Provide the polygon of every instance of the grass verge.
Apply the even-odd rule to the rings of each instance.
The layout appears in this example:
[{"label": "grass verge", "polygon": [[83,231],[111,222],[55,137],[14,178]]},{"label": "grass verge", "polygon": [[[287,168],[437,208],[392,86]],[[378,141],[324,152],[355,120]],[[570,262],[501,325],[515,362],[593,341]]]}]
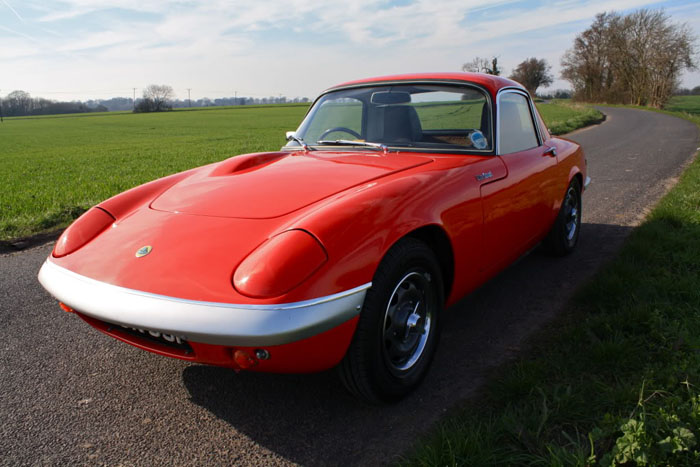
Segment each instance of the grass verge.
[{"label": "grass verge", "polygon": [[[483,398],[450,417],[402,463],[411,465],[700,465],[700,267],[700,160],[696,157],[677,184],[652,211],[644,223],[632,232],[617,258],[576,294],[568,311],[532,340],[531,351],[501,368],[485,389]],[[665,112],[692,120],[700,126],[700,117]]]},{"label": "grass verge", "polygon": [[575,130],[584,127],[600,123],[606,118],[601,112],[587,105],[572,103],[568,101],[554,100],[547,103],[537,104],[537,107],[546,123],[551,133],[555,135],[561,135]]}]

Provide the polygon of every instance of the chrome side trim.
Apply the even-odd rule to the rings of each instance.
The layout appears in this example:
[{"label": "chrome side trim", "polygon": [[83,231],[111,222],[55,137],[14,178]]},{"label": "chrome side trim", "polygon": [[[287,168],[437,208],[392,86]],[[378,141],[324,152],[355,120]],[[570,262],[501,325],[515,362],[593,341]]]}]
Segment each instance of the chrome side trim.
[{"label": "chrome side trim", "polygon": [[591,178],[588,176],[587,175],[584,184],[584,189],[588,187],[589,186],[591,182]]},{"label": "chrome side trim", "polygon": [[116,324],[181,336],[191,341],[219,345],[265,346],[286,344],[309,337],[331,329],[358,315],[362,306],[367,289],[371,287],[369,283],[335,294],[299,302],[267,305],[254,305],[198,301],[156,294],[115,286],[80,275],[59,266],[47,259],[39,273],[39,281],[48,292],[60,301],[79,312],[97,319]]}]

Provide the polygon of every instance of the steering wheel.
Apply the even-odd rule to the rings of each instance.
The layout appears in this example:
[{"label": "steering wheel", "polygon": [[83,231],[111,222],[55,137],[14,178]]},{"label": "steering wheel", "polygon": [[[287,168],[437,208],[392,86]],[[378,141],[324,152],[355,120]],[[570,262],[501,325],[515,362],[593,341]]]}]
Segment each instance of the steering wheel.
[{"label": "steering wheel", "polygon": [[323,140],[325,136],[333,132],[342,132],[347,133],[353,136],[358,139],[362,138],[361,137],[360,134],[351,129],[350,129],[346,127],[335,127],[325,130],[318,138],[318,140]]}]

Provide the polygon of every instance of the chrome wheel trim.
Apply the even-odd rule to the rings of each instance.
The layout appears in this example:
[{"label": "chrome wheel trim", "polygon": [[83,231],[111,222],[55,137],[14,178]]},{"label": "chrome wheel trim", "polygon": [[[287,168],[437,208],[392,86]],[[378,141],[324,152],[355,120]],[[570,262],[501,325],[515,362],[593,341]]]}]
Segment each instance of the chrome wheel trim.
[{"label": "chrome wheel trim", "polygon": [[400,375],[413,368],[424,353],[433,327],[433,314],[434,300],[430,275],[426,272],[413,271],[406,274],[398,283],[392,292],[385,310],[382,331],[382,354],[391,372]]},{"label": "chrome wheel trim", "polygon": [[566,237],[569,242],[573,241],[578,230],[580,218],[579,200],[575,188],[571,186],[567,192],[564,204],[565,226],[565,233]]}]

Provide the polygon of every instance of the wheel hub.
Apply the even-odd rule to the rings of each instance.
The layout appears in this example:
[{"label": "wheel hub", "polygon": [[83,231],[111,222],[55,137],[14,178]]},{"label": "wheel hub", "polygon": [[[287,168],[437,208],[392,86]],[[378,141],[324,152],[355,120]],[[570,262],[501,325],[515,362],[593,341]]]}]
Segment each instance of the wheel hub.
[{"label": "wheel hub", "polygon": [[577,232],[579,219],[578,199],[574,190],[571,187],[567,194],[565,202],[565,221],[566,236],[569,241],[573,240]]},{"label": "wheel hub", "polygon": [[430,306],[426,306],[427,300],[426,294],[430,293],[430,286],[428,278],[424,275],[417,272],[408,274],[401,280],[392,293],[385,315],[383,336],[384,354],[394,372],[403,372],[413,367],[423,353],[432,325]]}]

